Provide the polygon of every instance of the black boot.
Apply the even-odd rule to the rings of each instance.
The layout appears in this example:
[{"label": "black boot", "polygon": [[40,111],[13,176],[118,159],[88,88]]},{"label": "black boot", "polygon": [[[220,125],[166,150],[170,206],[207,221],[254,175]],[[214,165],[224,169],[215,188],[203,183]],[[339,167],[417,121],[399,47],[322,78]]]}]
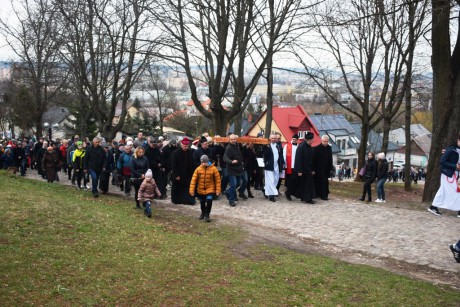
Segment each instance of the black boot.
[{"label": "black boot", "polygon": [[254,197],[250,190],[248,190],[248,197],[250,198],[254,198]]},{"label": "black boot", "polygon": [[205,201],[200,201],[201,210],[201,214],[199,218],[199,220],[203,220],[205,218],[206,212],[206,205]]},{"label": "black boot", "polygon": [[206,212],[204,218],[204,219],[206,222],[210,222],[211,221],[210,217],[210,213],[212,208],[212,200],[208,200],[206,203]]}]

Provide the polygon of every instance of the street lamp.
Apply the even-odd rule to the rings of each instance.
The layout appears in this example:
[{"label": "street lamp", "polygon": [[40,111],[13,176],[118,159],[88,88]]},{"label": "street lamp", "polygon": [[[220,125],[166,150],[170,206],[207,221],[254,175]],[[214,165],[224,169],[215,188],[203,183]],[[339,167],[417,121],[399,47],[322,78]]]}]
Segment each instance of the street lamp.
[{"label": "street lamp", "polygon": [[48,135],[49,141],[51,141],[52,133],[52,129],[49,123],[47,122],[44,123],[44,128],[48,130]]},{"label": "street lamp", "polygon": [[48,130],[48,133],[49,141],[53,140],[52,139],[52,132],[53,130],[57,130],[59,126],[57,123],[56,123],[52,125],[51,125],[47,122],[44,123],[44,128]]}]

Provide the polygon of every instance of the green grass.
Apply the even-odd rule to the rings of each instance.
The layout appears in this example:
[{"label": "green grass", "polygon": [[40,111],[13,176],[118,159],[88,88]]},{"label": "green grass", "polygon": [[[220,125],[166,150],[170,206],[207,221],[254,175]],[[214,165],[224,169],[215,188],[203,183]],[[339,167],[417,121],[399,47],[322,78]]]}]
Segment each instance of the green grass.
[{"label": "green grass", "polygon": [[365,266],[348,264],[324,257],[308,255],[269,245],[248,243],[248,234],[240,230],[211,223],[204,223],[193,218],[154,207],[154,216],[150,221],[134,208],[133,203],[117,197],[102,196],[95,200],[89,194],[64,186],[25,179],[0,172],[0,301],[2,306],[35,305],[59,306],[66,305],[176,306],[191,305],[221,306],[226,305],[289,306],[301,305],[330,306],[456,306],[460,305],[460,292]]}]

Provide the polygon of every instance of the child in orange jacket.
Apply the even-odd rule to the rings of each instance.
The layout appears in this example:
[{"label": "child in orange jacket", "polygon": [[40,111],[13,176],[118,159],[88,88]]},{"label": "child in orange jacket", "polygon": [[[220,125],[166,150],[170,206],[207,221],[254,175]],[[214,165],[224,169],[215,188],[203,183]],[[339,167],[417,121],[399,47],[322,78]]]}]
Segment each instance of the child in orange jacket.
[{"label": "child in orange jacket", "polygon": [[208,155],[201,155],[200,160],[201,164],[195,170],[191,181],[189,191],[190,195],[195,196],[200,200],[201,208],[201,214],[199,218],[200,220],[204,219],[207,223],[211,221],[209,216],[211,211],[213,198],[221,193],[221,184],[220,175],[216,167],[209,160]]}]

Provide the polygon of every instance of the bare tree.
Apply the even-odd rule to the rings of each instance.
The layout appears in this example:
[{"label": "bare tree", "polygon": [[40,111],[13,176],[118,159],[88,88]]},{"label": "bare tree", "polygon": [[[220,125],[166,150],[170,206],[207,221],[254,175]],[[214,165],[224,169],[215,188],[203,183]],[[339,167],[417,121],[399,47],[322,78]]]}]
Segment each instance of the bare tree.
[{"label": "bare tree", "polygon": [[[261,38],[265,33],[258,32],[263,29],[258,23],[258,14],[265,5],[265,1],[247,0],[219,0],[215,1],[195,0],[182,0],[172,1],[164,0],[158,2],[157,7],[151,11],[162,25],[165,32],[163,44],[164,53],[163,57],[180,67],[187,78],[191,92],[191,97],[195,106],[203,115],[212,120],[217,134],[224,134],[229,121],[242,112],[249,102],[248,100],[262,73],[265,68],[268,58],[274,51],[274,47],[280,38],[284,20],[280,20],[274,30],[272,43],[267,46],[267,52],[261,57],[251,59],[251,72],[246,65],[250,56],[260,43]],[[210,112],[204,109],[197,94],[197,86],[201,81],[209,88]],[[228,110],[221,103],[229,96],[233,97],[233,104]]]},{"label": "bare tree", "polygon": [[[460,110],[460,31],[457,30],[460,28],[460,0],[451,1],[447,0],[432,0],[432,57],[433,79],[433,98],[432,102],[433,110],[433,121],[432,142],[430,150],[430,155],[427,167],[427,175],[423,197],[423,201],[432,201],[439,186],[440,167],[439,163],[443,148],[454,142],[459,132]],[[450,27],[451,15],[455,10],[451,6],[451,2],[456,8],[456,16],[455,21],[457,25],[455,44],[453,50],[451,47]]]},{"label": "bare tree", "polygon": [[[149,65],[147,69],[147,73],[148,77],[147,84],[142,87],[146,90],[153,102],[153,104],[158,111],[157,119],[159,123],[160,131],[161,135],[163,135],[163,120],[170,114],[177,109],[177,101],[175,96],[173,92],[168,88],[166,80],[166,67],[155,65],[151,66]],[[149,114],[152,112],[149,112],[146,109],[144,113]]]},{"label": "bare tree", "polygon": [[[327,2],[310,19],[315,31],[311,35],[315,41],[308,40],[308,48],[304,45],[294,49],[295,54],[304,67],[307,75],[320,87],[333,102],[352,114],[362,123],[361,132],[361,142],[358,151],[358,168],[363,165],[366,155],[369,131],[373,129],[383,120],[387,140],[391,122],[398,113],[407,88],[410,88],[412,58],[416,40],[413,36],[411,42],[407,40],[409,34],[405,27],[409,24],[417,26],[418,38],[425,11],[425,6],[417,19],[412,14],[410,18],[406,18],[408,8],[401,2],[389,0],[390,2],[357,0],[347,4]],[[316,59],[314,66],[306,61],[310,59]],[[342,99],[344,94],[351,96],[352,100]],[[307,58],[299,49],[307,49]],[[378,97],[373,99],[371,94],[378,91]],[[386,150],[388,142],[386,142],[383,149]]]},{"label": "bare tree", "polygon": [[[146,11],[148,7],[153,6],[153,0],[77,0],[69,2],[58,0],[56,2],[63,17],[62,25],[65,30],[66,40],[65,49],[62,53],[63,58],[71,70],[82,113],[82,121],[87,121],[92,117],[97,121],[98,129],[102,136],[111,139],[122,129],[127,115],[127,105],[132,87],[144,70],[145,64],[155,45],[149,41],[144,40],[154,25],[148,18]],[[121,110],[118,122],[114,122],[118,106]]]},{"label": "bare tree", "polygon": [[20,60],[16,65],[16,69],[22,72],[15,74],[15,83],[19,83],[31,93],[31,98],[27,106],[27,110],[31,117],[30,120],[34,127],[33,132],[37,134],[41,132],[43,128],[42,123],[42,115],[47,110],[49,105],[66,82],[66,76],[64,67],[59,63],[59,49],[61,45],[59,28],[57,22],[57,12],[52,4],[52,0],[38,0],[34,1],[24,0],[18,0],[13,3],[13,12],[11,16],[16,20],[0,20],[0,32],[4,37],[7,43]]}]

